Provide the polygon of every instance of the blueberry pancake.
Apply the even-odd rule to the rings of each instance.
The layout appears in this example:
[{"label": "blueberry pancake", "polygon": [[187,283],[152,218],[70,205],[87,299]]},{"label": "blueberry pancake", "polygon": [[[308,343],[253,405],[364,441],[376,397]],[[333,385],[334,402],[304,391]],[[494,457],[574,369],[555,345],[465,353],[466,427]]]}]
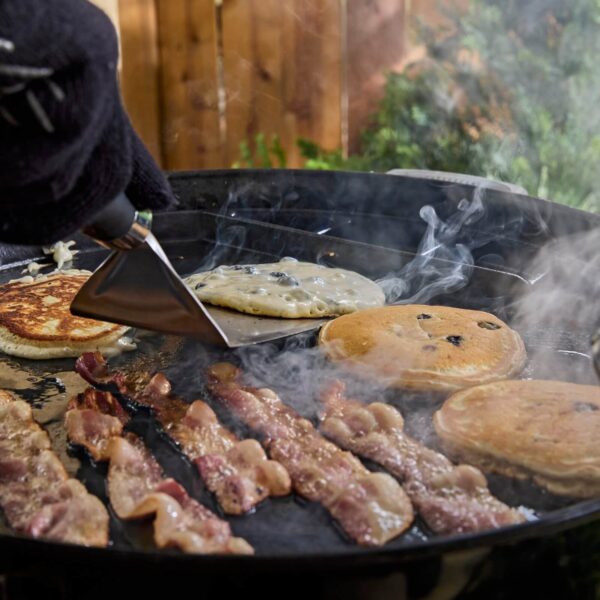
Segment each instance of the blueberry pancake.
[{"label": "blueberry pancake", "polygon": [[524,345],[518,333],[492,314],[478,311],[439,306],[415,305],[400,305],[370,309],[339,317],[325,324],[320,332],[319,341],[327,356],[361,375],[371,377],[388,386],[421,391],[452,391],[515,376],[522,370],[526,357]]},{"label": "blueberry pancake", "polygon": [[510,380],[487,384],[460,391],[452,395],[434,415],[434,426],[444,448],[454,457],[487,471],[519,478],[531,478],[539,485],[556,494],[575,497],[591,497],[600,495],[600,387],[554,381]]},{"label": "blueberry pancake", "polygon": [[290,318],[308,318],[343,315],[368,307],[382,306],[385,302],[384,292],[375,282],[353,271],[300,261],[287,257],[275,263],[223,266],[187,277],[185,281],[201,301],[255,315]]}]

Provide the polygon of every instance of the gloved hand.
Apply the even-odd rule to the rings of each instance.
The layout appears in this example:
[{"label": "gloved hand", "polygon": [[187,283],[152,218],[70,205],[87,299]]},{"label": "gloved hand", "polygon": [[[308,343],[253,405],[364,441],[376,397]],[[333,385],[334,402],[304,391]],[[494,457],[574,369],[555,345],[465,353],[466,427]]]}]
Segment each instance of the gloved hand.
[{"label": "gloved hand", "polygon": [[63,238],[91,220],[93,215],[124,190],[137,208],[161,209],[174,203],[173,195],[165,178],[134,131],[122,106],[117,81],[118,42],[112,23],[104,13],[85,0],[0,0],[0,241],[22,244],[46,244]]}]

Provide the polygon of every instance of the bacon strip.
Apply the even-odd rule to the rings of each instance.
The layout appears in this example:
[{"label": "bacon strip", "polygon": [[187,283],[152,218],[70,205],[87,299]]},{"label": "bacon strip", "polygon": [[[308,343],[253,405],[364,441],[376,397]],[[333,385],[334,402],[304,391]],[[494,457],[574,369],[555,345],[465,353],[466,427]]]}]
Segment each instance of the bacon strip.
[{"label": "bacon strip", "polygon": [[229,363],[219,363],[211,367],[208,372],[210,390],[225,406],[252,429],[261,435],[271,457],[283,464],[290,474],[295,491],[309,500],[321,503],[351,538],[362,545],[379,546],[399,535],[409,527],[413,519],[412,504],[399,484],[388,474],[369,472],[352,453],[343,451],[320,435],[309,422],[283,403],[273,391],[265,388],[260,389],[242,386],[239,382],[241,371]]},{"label": "bacon strip", "polygon": [[102,547],[107,545],[109,518],[106,509],[100,500],[87,492],[86,488],[77,480],[69,478],[61,462],[52,450],[48,435],[33,419],[31,408],[26,402],[14,399],[9,393],[0,391],[0,504],[11,527],[17,531],[36,538],[42,538],[85,545]]},{"label": "bacon strip", "polygon": [[224,512],[237,515],[247,512],[267,497],[288,495],[292,489],[289,474],[280,463],[268,459],[261,445],[254,439],[239,440],[235,435],[220,424],[213,410],[205,403],[199,400],[189,404],[172,394],[170,382],[162,373],[151,376],[143,372],[130,379],[119,373],[110,374],[100,353],[86,353],[77,362],[77,370],[91,383],[114,381],[121,391],[135,402],[152,408],[165,430],[195,464],[208,489],[214,493]]},{"label": "bacon strip", "polygon": [[379,464],[399,479],[418,512],[433,531],[440,534],[474,532],[519,523],[525,520],[522,514],[501,502],[490,493],[485,477],[478,469],[464,464],[455,466],[444,456],[424,446],[403,432],[404,421],[401,415],[394,407],[378,402],[367,405],[344,398],[345,385],[337,380],[325,390],[322,396],[326,411],[322,418],[321,431],[340,446]]},{"label": "bacon strip", "polygon": [[111,504],[120,519],[135,519],[154,515],[154,540],[159,548],[176,547],[187,553],[203,553],[252,554],[254,549],[244,540],[233,536],[229,525],[188,495],[184,488],[172,478],[167,478],[157,462],[138,437],[130,433],[122,436],[123,426],[129,418],[111,393],[89,389],[70,401],[66,417],[67,434],[71,442],[84,446],[96,460],[109,460],[108,489]]},{"label": "bacon strip", "polygon": [[110,459],[110,443],[113,437],[122,436],[123,426],[129,421],[129,416],[117,400],[112,394],[103,392],[88,388],[80,395],[74,398],[69,402],[68,409],[65,415],[65,424],[70,442],[85,447],[95,461],[106,461]]}]

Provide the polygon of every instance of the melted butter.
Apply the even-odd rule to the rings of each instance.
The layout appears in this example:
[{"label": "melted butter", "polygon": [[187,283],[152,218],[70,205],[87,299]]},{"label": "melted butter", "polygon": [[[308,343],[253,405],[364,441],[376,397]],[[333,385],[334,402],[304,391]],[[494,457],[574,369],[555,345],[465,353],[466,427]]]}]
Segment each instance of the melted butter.
[{"label": "melted butter", "polygon": [[107,357],[113,357],[122,353],[123,352],[129,352],[137,349],[137,344],[134,339],[128,336],[123,336],[118,338],[114,344],[103,349],[103,354]]},{"label": "melted butter", "polygon": [[220,266],[210,271],[190,276],[184,280],[201,301],[231,308],[247,313],[292,318],[332,316],[340,315],[371,307],[382,306],[385,302],[384,293],[376,283],[357,273],[339,268],[331,268],[312,263],[300,262],[292,258],[284,258],[280,262],[248,265]]},{"label": "melted butter", "polygon": [[34,384],[37,378],[33,376],[27,371],[23,369],[15,361],[4,361],[0,361],[0,389],[23,390],[31,389],[35,388]]},{"label": "melted butter", "polygon": [[28,263],[25,269],[22,270],[21,273],[30,275],[32,276],[37,274],[41,269],[46,267],[51,266],[51,263],[38,263],[34,261]]},{"label": "melted butter", "polygon": [[43,248],[44,254],[51,255],[53,259],[57,264],[57,269],[61,270],[64,264],[72,261],[74,257],[79,251],[71,248],[77,243],[72,240],[68,242],[64,242],[60,241],[47,248]]},{"label": "melted butter", "polygon": [[[59,270],[58,268],[50,272],[41,274],[31,274],[18,278],[9,280],[9,283],[31,283],[45,280],[54,275],[59,273],[67,275],[83,275],[90,276],[92,271],[81,269],[67,269]],[[29,263],[33,265],[38,263]],[[41,265],[42,267],[47,265]]]}]

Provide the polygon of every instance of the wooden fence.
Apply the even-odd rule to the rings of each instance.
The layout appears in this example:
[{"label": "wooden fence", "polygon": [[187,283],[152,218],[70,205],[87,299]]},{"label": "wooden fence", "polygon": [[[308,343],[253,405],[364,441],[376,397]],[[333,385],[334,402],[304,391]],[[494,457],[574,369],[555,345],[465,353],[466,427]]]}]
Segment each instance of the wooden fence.
[{"label": "wooden fence", "polygon": [[288,166],[303,165],[295,141],[302,136],[330,149],[341,147],[346,152],[357,149],[359,134],[380,98],[386,70],[400,68],[413,48],[407,32],[412,15],[427,15],[433,11],[436,0],[117,0],[122,52],[121,89],[134,124],[156,158],[168,169],[226,168],[239,158],[239,142],[252,140],[259,131],[267,137],[277,134],[287,155]]}]

